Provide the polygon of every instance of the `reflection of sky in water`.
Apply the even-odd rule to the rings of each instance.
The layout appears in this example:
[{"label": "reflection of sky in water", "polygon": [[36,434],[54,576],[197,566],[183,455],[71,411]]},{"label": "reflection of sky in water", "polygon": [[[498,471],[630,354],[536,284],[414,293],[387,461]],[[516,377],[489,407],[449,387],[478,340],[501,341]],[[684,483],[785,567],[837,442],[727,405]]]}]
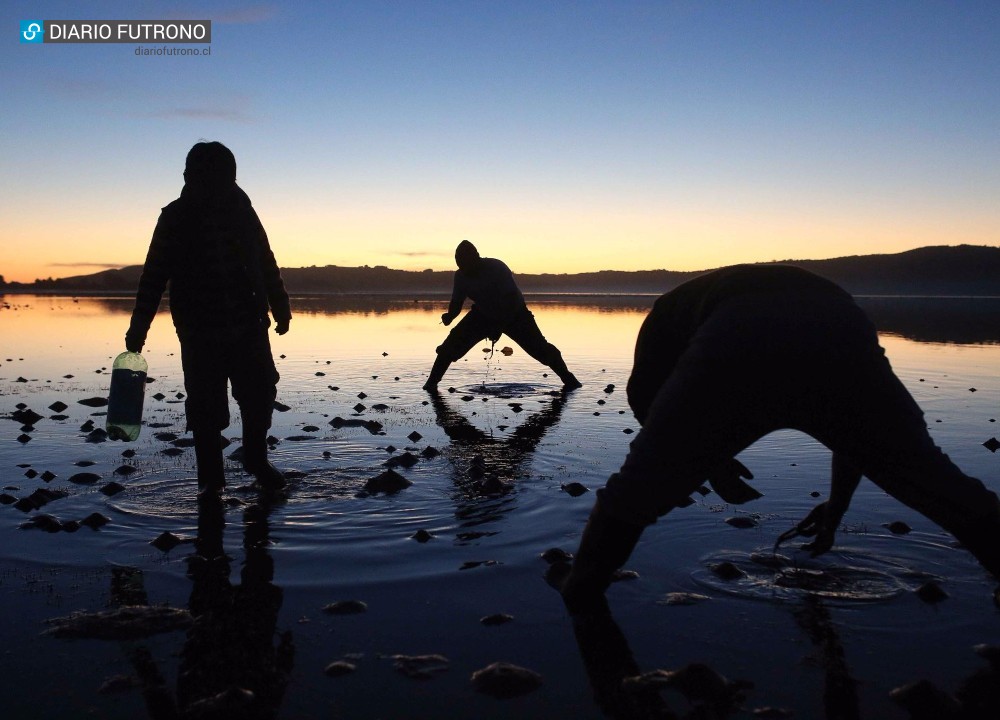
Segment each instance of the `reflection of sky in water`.
[{"label": "reflection of sky in water", "polygon": [[[298,471],[290,498],[271,512],[269,552],[275,563],[275,582],[286,591],[279,628],[294,628],[303,616],[329,634],[317,608],[335,599],[363,595],[377,608],[395,596],[422,613],[419,629],[403,616],[380,616],[379,626],[337,627],[340,652],[447,651],[459,665],[492,662],[500,650],[568,684],[554,696],[587,696],[559,658],[574,652],[559,604],[542,581],[538,553],[554,545],[573,551],[594,495],[571,498],[560,486],[574,480],[596,490],[623,459],[632,430],[638,429],[624,398],[634,340],[651,298],[607,307],[541,302],[531,304],[543,333],[558,346],[585,386],[560,402],[550,394],[558,382],[505,337],[496,345],[514,347],[511,357],[474,350],[446,374],[439,408],[419,389],[447,329],[438,322],[444,301],[343,301],[338,313],[319,300],[302,300],[288,336],[271,338],[281,380],[278,399],[290,409],[275,414],[275,464]],[[0,310],[0,416],[22,401],[45,416],[55,399],[68,403],[67,421],[40,420],[28,444],[16,443],[19,425],[3,420],[0,465],[4,483],[23,495],[45,483],[26,477],[22,463],[60,476],[49,486],[74,493],[44,508],[62,518],[82,517],[96,510],[114,519],[101,533],[54,534],[16,529],[23,516],[11,507],[0,508],[3,567],[62,567],[87,577],[114,562],[144,568],[153,601],[187,602],[186,545],[164,556],[147,543],[165,529],[186,537],[195,533],[193,452],[168,457],[150,427],[132,445],[136,473],[120,481],[129,489],[114,498],[64,482],[84,459],[109,481],[126,445],[85,443],[78,428],[93,413],[75,400],[105,393],[109,375],[95,373],[120,351],[132,301],[6,296],[11,308]],[[662,608],[654,601],[668,591],[705,592],[704,569],[719,556],[745,558],[799,521],[828,489],[829,452],[802,434],[779,431],[741,455],[764,498],[737,509],[708,495],[649,529],[629,565],[640,572],[641,581],[616,584],[609,596],[644,670],[710,657],[757,681],[762,704],[779,704],[790,671],[800,687],[787,703],[808,708],[817,686],[798,662],[800,635],[793,620],[766,602],[742,607],[740,588],[708,588],[714,600],[692,608]],[[848,651],[854,673],[866,679],[869,706],[878,708],[884,685],[894,683],[871,657],[887,654],[902,671],[922,664],[898,642],[915,622],[947,658],[989,638],[978,634],[988,585],[970,557],[956,550],[940,530],[864,481],[838,535],[839,556],[896,578],[899,565],[941,578],[959,615],[940,613],[929,619],[910,593],[889,592],[887,600],[833,618],[876,646]],[[981,445],[998,431],[1000,346],[918,342],[887,331],[881,338],[895,369],[925,410],[931,433],[959,465],[997,490],[997,458]],[[177,341],[167,312],[156,317],[145,354],[155,381],[147,389],[145,420],[183,434],[183,389]],[[395,496],[355,496],[390,456],[430,446],[443,453],[400,472],[415,484]],[[255,501],[237,464],[229,462],[227,551],[240,565],[242,504]],[[768,646],[786,669],[768,677],[730,646],[733,637]],[[302,639],[298,682],[309,688],[332,652]],[[521,625],[484,643],[476,618],[497,611],[513,611]],[[502,493],[481,493],[469,470],[477,454],[509,487]],[[367,407],[357,416],[382,422],[384,435],[330,426],[332,417],[354,418],[358,402]],[[75,605],[100,606],[102,589],[76,579],[76,590],[60,587]],[[3,596],[15,611],[39,620],[56,612],[23,605],[5,579]],[[758,518],[759,527],[739,531],[722,521],[745,512]],[[908,536],[893,536],[881,525],[901,518],[914,528]],[[314,711],[307,694],[287,700],[286,710]],[[409,538],[420,528],[435,536],[424,545]],[[224,434],[239,438],[238,412],[233,403],[234,425]],[[387,694],[405,704],[405,686]],[[479,392],[482,382],[511,393]],[[552,716],[539,707],[525,716]],[[454,619],[469,616],[469,629]],[[781,553],[795,555],[792,542]]]}]

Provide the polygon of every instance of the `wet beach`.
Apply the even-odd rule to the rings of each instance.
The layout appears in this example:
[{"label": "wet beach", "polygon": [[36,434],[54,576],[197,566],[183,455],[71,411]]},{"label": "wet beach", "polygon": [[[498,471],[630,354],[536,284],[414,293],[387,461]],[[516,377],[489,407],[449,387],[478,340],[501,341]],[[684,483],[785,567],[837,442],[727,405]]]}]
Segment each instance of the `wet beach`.
[{"label": "wet beach", "polygon": [[[474,350],[446,374],[438,398],[419,390],[446,329],[437,322],[445,303],[434,299],[294,298],[291,332],[271,342],[281,379],[272,433],[271,460],[291,478],[286,498],[261,498],[236,459],[226,460],[227,487],[219,507],[195,502],[194,454],[185,431],[179,352],[168,313],[158,314],[144,354],[150,365],[142,434],[133,444],[109,441],[101,436],[111,364],[128,322],[131,299],[10,295],[1,298],[0,405],[0,483],[7,502],[0,507],[0,603],[8,620],[2,657],[9,717],[163,717],[225,711],[268,717],[592,717],[691,712],[699,703],[674,687],[618,689],[621,677],[702,664],[742,686],[730,686],[735,717],[771,707],[774,717],[826,717],[839,706],[861,717],[908,717],[889,692],[923,678],[951,694],[988,665],[972,646],[1000,643],[1000,615],[990,599],[994,584],[952,537],[863,481],[830,554],[812,561],[791,542],[772,554],[773,543],[828,492],[829,452],[801,433],[775,433],[741,454],[764,498],[736,508],[707,493],[650,528],[608,596],[611,617],[575,625],[544,578],[555,550],[574,551],[596,490],[619,465],[637,425],[624,398],[635,334],[653,298],[528,299],[544,332],[585,386],[569,394],[507,338]],[[868,302],[895,370],[922,407],[933,437],[962,469],[1000,491],[1000,456],[988,446],[1000,433],[1000,335],[993,326],[997,300],[880,300]],[[159,633],[81,630],[82,638],[49,622],[81,610],[97,621],[134,606],[180,610]],[[532,672],[493,686],[481,671],[500,661]],[[233,412],[226,456],[240,449],[238,411]]]}]

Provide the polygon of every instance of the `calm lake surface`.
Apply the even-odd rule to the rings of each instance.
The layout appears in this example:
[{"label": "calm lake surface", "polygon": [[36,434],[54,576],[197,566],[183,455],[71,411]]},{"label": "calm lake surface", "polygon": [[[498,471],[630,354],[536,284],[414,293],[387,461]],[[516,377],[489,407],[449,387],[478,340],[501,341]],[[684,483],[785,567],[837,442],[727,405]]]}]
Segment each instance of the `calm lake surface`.
[{"label": "calm lake surface", "polygon": [[[306,718],[596,718],[605,716],[602,679],[626,645],[640,673],[704,662],[727,677],[752,682],[739,716],[769,705],[803,718],[827,717],[824,697],[853,678],[845,698],[863,718],[907,717],[888,696],[893,688],[925,677],[949,692],[986,664],[970,649],[977,643],[1000,644],[1000,614],[991,602],[992,580],[943,531],[863,481],[831,553],[813,562],[791,542],[780,550],[790,565],[824,571],[839,582],[814,594],[780,581],[774,569],[754,561],[828,493],[829,452],[794,431],[772,434],[741,455],[764,498],[735,508],[709,493],[648,529],[627,567],[639,577],[614,584],[607,595],[616,624],[577,630],[545,577],[547,548],[574,550],[595,494],[573,497],[561,487],[575,481],[594,491],[619,467],[636,424],[624,396],[636,333],[653,298],[573,298],[528,300],[543,331],[585,386],[563,397],[556,380],[504,336],[493,354],[476,349],[447,373],[438,402],[419,390],[446,330],[439,321],[443,300],[296,298],[290,334],[272,340],[280,381],[271,459],[292,477],[288,498],[262,506],[237,462],[228,461],[223,557],[200,559],[193,449],[171,444],[185,436],[179,349],[167,312],[157,315],[144,354],[150,366],[142,433],[136,443],[88,442],[87,420],[103,428],[103,410],[77,401],[107,394],[112,358],[121,350],[132,302],[128,299],[10,295],[0,298],[0,480],[7,495],[20,499],[41,488],[69,493],[33,512],[0,505],[0,605],[5,619],[0,669],[5,684],[4,717],[152,717],[171,702],[195,716],[196,703],[238,681],[191,685],[192,667],[222,662],[253,693],[259,717]],[[982,444],[1000,433],[1000,300],[882,298],[861,300],[876,320],[893,367],[925,411],[930,433],[960,467],[1000,492],[1000,457]],[[62,639],[43,634],[50,618],[109,609],[129,597],[193,611],[194,627],[131,640]],[[475,691],[469,676],[497,660],[539,672],[544,683],[530,694],[503,701]],[[414,484],[395,495],[364,495],[363,484],[408,450],[420,460],[396,470]],[[19,528],[41,511],[66,522],[101,512],[111,523],[70,533]],[[399,673],[393,655],[442,655],[427,679]],[[708,566],[727,558],[749,573],[735,582],[717,579]],[[926,604],[913,591],[933,577],[949,598]],[[341,600],[363,600],[366,613],[326,614],[324,607]],[[505,485],[501,492],[483,491],[477,460]],[[31,429],[10,418],[21,404],[43,416]],[[663,597],[681,591],[707,597],[694,605],[666,605]],[[692,707],[681,695],[666,689],[661,698],[679,716]],[[164,553],[149,543],[166,531],[187,541]],[[341,659],[357,666],[353,673],[329,678],[323,668]],[[329,424],[336,418],[379,422],[381,431]],[[92,486],[68,482],[81,471],[101,475]],[[234,423],[224,434],[239,448],[238,410],[232,405]],[[725,522],[739,516],[754,518],[757,526],[741,529]],[[899,536],[883,526],[903,520],[913,531]],[[503,612],[514,620],[489,626],[479,620]],[[110,497],[99,490],[114,479],[126,489]],[[420,529],[433,535],[424,543],[411,537]]]}]

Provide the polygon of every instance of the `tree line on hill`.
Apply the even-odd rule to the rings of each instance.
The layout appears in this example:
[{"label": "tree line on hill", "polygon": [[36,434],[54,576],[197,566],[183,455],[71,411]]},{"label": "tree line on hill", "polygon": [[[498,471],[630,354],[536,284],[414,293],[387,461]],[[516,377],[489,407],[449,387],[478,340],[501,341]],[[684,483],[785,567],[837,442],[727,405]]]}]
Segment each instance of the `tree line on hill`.
[{"label": "tree line on hill", "polygon": [[[780,262],[805,268],[837,283],[854,295],[1000,296],[1000,247],[960,245],[925,247],[899,253],[844,257],[824,260],[786,260]],[[297,268],[283,268],[281,272],[288,290],[291,294],[373,294],[440,295],[450,293],[453,271],[404,271],[381,266],[369,267],[314,266]],[[661,294],[704,271],[687,272],[663,270],[629,271],[604,271],[566,274],[538,274],[516,273],[517,280],[524,293],[625,294]],[[6,282],[0,274],[0,292],[57,293],[135,293],[141,273],[141,266],[130,266],[90,274],[56,279],[38,279],[31,283]]]}]

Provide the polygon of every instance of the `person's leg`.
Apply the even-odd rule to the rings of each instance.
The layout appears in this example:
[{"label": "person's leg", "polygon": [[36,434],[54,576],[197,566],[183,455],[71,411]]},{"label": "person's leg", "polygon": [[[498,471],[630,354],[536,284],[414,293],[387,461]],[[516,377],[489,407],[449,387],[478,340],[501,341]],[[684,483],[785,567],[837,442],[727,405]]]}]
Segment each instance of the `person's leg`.
[{"label": "person's leg", "polygon": [[437,355],[427,380],[423,386],[424,390],[432,391],[437,387],[451,363],[460,359],[479,342],[488,336],[489,324],[474,306],[458,323],[449,333],[445,340],[436,350]]},{"label": "person's leg", "polygon": [[504,328],[504,332],[521,347],[529,356],[553,370],[563,383],[565,389],[574,389],[583,386],[568,368],[558,348],[554,345],[548,342],[538,327],[533,315],[530,311],[526,311],[514,321]]},{"label": "person's leg", "polygon": [[181,338],[181,354],[186,396],[185,403],[187,426],[193,435],[197,467],[199,491],[218,492],[225,484],[220,433],[229,423],[227,380],[225,369],[217,360],[217,342],[214,337],[186,336]]},{"label": "person's leg", "polygon": [[853,385],[853,393],[846,388],[832,403],[841,403],[839,416],[848,422],[832,423],[814,432],[815,436],[830,447],[851,457],[866,476],[895,498],[924,515],[955,536],[991,574],[1000,579],[1000,503],[995,493],[988,490],[982,482],[962,472],[934,442],[929,433],[922,412],[879,350]]},{"label": "person's leg", "polygon": [[627,560],[645,527],[674,508],[690,504],[689,497],[709,475],[762,436],[781,426],[780,418],[771,414],[767,386],[746,382],[743,372],[734,365],[720,366],[694,351],[682,359],[653,402],[643,428],[636,435],[621,469],[610,477],[605,487],[599,490],[570,573],[561,591],[570,611],[584,609],[605,591],[613,574]]},{"label": "person's leg", "polygon": [[278,489],[285,485],[285,478],[267,459],[267,435],[271,425],[276,388],[279,377],[272,358],[269,340],[265,329],[261,328],[235,338],[230,351],[230,376],[233,394],[241,409],[242,421],[243,463],[246,470],[255,477],[258,483],[266,489]]}]

